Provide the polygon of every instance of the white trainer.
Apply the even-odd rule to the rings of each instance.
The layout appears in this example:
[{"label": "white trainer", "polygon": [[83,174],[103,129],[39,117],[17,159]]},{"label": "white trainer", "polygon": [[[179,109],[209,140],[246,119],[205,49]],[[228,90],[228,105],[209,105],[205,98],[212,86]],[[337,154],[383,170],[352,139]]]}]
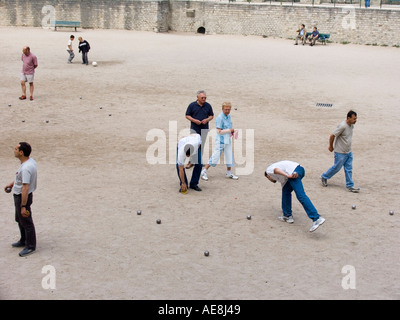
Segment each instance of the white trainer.
[{"label": "white trainer", "polygon": [[203,180],[208,181],[208,177],[206,171],[203,169],[201,173],[201,177]]},{"label": "white trainer", "polygon": [[314,231],[321,225],[325,222],[325,220],[321,215],[317,220],[313,222],[312,226],[309,231],[312,232]]},{"label": "white trainer", "polygon": [[290,223],[294,223],[294,220],[292,215],[288,217],[284,216],[280,216],[277,218],[281,221],[286,222],[292,224]]},{"label": "white trainer", "polygon": [[234,180],[238,180],[238,176],[235,175],[231,173],[229,174],[228,172],[226,175],[226,178],[229,178]]}]

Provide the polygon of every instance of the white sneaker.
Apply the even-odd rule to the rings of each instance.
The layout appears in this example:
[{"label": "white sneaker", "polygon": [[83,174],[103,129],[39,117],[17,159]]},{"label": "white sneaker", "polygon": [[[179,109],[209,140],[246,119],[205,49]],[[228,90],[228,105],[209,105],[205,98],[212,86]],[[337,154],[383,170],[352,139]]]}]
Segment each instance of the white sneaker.
[{"label": "white sneaker", "polygon": [[290,223],[294,223],[294,221],[293,216],[285,217],[287,216],[280,216],[277,218],[281,221],[286,222],[292,224]]},{"label": "white sneaker", "polygon": [[229,178],[234,180],[238,180],[238,176],[235,175],[231,173],[229,174],[228,172],[226,175],[226,178]]},{"label": "white sneaker", "polygon": [[206,171],[203,169],[201,173],[201,177],[203,180],[208,181],[208,177]]},{"label": "white sneaker", "polygon": [[324,218],[320,216],[317,220],[313,222],[311,229],[308,231],[312,232],[314,231],[321,225],[325,222],[325,219]]}]

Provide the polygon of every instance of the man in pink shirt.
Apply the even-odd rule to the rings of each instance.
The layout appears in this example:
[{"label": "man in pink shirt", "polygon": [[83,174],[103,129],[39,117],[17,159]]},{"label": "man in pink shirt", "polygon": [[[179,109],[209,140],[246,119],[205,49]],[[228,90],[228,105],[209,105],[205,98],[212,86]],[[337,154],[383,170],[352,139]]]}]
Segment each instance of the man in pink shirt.
[{"label": "man in pink shirt", "polygon": [[22,51],[23,53],[21,59],[23,63],[23,66],[21,75],[21,79],[22,96],[18,98],[21,100],[25,100],[26,98],[26,82],[29,82],[30,88],[30,99],[32,102],[33,98],[34,85],[33,85],[35,69],[38,67],[37,57],[33,54],[30,52],[30,48],[28,46],[24,47]]}]

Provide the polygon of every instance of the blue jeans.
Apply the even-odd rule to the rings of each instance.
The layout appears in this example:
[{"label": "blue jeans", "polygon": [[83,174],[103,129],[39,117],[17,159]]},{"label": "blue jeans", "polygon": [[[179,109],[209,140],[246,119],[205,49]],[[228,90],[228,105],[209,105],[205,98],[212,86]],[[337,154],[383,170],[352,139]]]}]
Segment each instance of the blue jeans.
[{"label": "blue jeans", "polygon": [[346,187],[349,188],[354,186],[354,183],[352,179],[352,168],[353,156],[352,152],[345,154],[335,152],[334,155],[334,165],[321,175],[321,177],[325,179],[329,179],[335,175],[343,166],[344,168],[345,175],[346,181]]},{"label": "blue jeans", "polygon": [[[191,180],[189,185],[188,182],[185,169],[184,167],[183,171],[184,169],[184,174],[185,184],[189,187],[194,187],[198,186],[202,169],[201,148],[201,147],[198,148],[197,157],[197,161],[195,162],[193,170]],[[177,163],[176,166],[178,176],[180,183],[181,186],[182,182],[179,175],[179,167]]]},{"label": "blue jeans", "polygon": [[283,215],[287,217],[292,216],[292,191],[294,191],[299,202],[301,203],[309,218],[315,221],[320,217],[316,209],[306,194],[303,185],[301,181],[305,174],[304,168],[299,165],[296,168],[294,172],[298,172],[298,177],[294,179],[288,179],[288,180],[282,189],[282,205]]}]

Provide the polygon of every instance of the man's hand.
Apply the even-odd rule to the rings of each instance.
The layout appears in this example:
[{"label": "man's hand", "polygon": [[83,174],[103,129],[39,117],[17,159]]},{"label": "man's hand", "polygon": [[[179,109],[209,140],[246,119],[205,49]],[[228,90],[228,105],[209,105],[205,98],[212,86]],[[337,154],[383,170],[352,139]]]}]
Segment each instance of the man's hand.
[{"label": "man's hand", "polygon": [[299,177],[297,176],[299,176],[297,172],[296,172],[292,173],[293,174],[286,176],[290,179],[295,179]]},{"label": "man's hand", "polygon": [[186,192],[187,191],[187,187],[186,183],[182,183],[181,186],[181,192]]},{"label": "man's hand", "polygon": [[26,218],[29,217],[29,213],[30,214],[28,210],[25,209],[27,208],[23,207],[21,209],[21,213],[22,217]]}]

